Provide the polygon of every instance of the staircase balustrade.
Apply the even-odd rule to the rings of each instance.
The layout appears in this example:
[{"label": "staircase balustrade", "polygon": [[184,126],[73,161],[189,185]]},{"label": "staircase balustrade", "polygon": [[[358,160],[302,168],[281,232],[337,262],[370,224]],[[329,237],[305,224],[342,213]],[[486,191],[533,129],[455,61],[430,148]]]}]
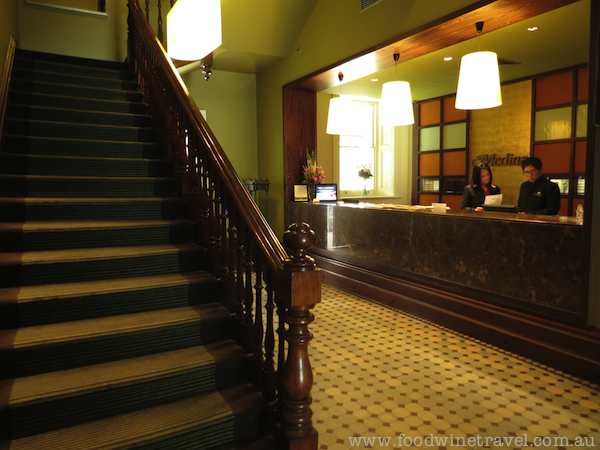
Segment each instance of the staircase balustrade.
[{"label": "staircase balustrade", "polygon": [[188,217],[195,222],[197,243],[204,246],[210,254],[210,267],[205,268],[220,279],[222,301],[235,318],[237,340],[250,356],[254,368],[250,378],[254,385],[271,404],[276,426],[273,430],[280,448],[306,450],[317,449],[317,433],[312,424],[311,398],[310,393],[313,382],[308,350],[311,334],[308,328],[313,319],[310,310],[320,301],[321,277],[312,259],[305,252],[314,245],[315,237],[308,224],[292,224],[284,236],[284,242],[293,253],[288,255],[258,208],[200,113],[170,59],[152,30],[138,0],[129,0],[129,60],[159,132],[159,137],[187,203]]},{"label": "staircase balustrade", "polygon": [[[12,71],[17,44],[15,37],[11,35],[9,42],[2,79],[0,81],[0,140],[2,135],[7,102]],[[0,143],[0,151],[1,149],[1,141]]]}]

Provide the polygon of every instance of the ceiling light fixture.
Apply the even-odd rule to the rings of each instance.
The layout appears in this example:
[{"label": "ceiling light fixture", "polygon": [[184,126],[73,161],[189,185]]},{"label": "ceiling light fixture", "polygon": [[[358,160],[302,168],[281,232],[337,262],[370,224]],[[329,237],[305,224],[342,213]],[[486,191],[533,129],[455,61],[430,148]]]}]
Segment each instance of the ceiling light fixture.
[{"label": "ceiling light fixture", "polygon": [[533,27],[529,27],[528,26],[527,31],[531,32],[539,30],[538,29],[538,27],[536,26],[531,26]]},{"label": "ceiling light fixture", "polygon": [[[404,81],[395,81],[383,83],[382,90],[380,108],[380,124],[386,126],[400,126],[414,124],[414,116],[412,98],[409,82]],[[397,63],[399,59],[399,53],[394,53],[395,71],[395,78],[397,78]]]},{"label": "ceiling light fixture", "polygon": [[[496,53],[488,51],[480,51],[462,56],[461,60],[456,97],[455,108],[462,110],[471,110],[486,109],[496,107],[502,105],[498,60]],[[483,28],[483,22],[476,23],[476,29],[479,35]]]},{"label": "ceiling light fixture", "polygon": [[340,70],[338,77],[340,84],[340,97],[335,97],[330,99],[329,106],[326,133],[332,135],[341,135],[352,136],[361,135],[357,132],[359,128],[355,125],[356,115],[353,113],[354,109],[353,100],[349,97],[342,97],[342,87],[343,74]]},{"label": "ceiling light fixture", "polygon": [[196,61],[202,59],[211,53],[222,44],[221,5],[219,0],[178,0],[167,15],[167,35],[168,53],[171,58],[184,61]]}]

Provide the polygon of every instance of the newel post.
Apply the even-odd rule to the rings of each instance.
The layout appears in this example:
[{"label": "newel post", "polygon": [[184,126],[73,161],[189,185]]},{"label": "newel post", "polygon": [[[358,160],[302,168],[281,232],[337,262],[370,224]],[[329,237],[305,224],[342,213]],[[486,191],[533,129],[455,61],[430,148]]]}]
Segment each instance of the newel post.
[{"label": "newel post", "polygon": [[288,351],[281,377],[283,407],[280,428],[283,448],[291,450],[316,450],[318,446],[318,434],[312,425],[312,411],[310,407],[312,400],[310,393],[313,383],[313,375],[308,353],[308,344],[313,337],[308,327],[315,318],[310,311],[321,299],[321,276],[312,258],[306,255],[306,251],[315,245],[316,238],[314,232],[306,222],[291,224],[283,237],[284,244],[292,251],[292,256],[287,259],[278,279],[279,284],[280,304],[284,310],[283,319],[288,328],[282,336],[288,344]]}]

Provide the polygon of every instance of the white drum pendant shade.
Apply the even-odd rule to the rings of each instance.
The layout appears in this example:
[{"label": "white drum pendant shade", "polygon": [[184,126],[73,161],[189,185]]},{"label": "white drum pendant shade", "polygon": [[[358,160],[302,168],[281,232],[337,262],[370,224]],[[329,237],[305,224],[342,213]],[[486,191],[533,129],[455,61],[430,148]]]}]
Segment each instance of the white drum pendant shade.
[{"label": "white drum pendant shade", "polygon": [[212,52],[222,44],[221,5],[219,0],[178,0],[167,15],[167,36],[168,54],[173,59],[188,61],[201,60]]},{"label": "white drum pendant shade", "polygon": [[347,97],[335,97],[330,100],[329,105],[326,133],[332,135],[346,135],[344,136],[360,135],[358,129],[355,125],[356,115],[353,114],[354,106],[351,98]]},{"label": "white drum pendant shade", "polygon": [[380,107],[380,124],[384,126],[400,126],[414,124],[414,116],[411,91],[409,82],[404,81],[396,81],[383,84]]},{"label": "white drum pendant shade", "polygon": [[499,72],[497,54],[493,52],[484,51],[467,54],[462,57],[459,74],[455,107],[461,110],[470,110],[485,109],[500,106],[502,102]]}]

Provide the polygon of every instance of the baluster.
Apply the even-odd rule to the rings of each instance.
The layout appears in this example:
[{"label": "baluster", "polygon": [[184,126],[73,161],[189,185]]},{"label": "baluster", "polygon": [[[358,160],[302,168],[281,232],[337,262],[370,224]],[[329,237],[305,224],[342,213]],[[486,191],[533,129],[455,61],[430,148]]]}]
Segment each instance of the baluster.
[{"label": "baluster", "polygon": [[236,282],[237,229],[236,224],[238,222],[236,211],[233,207],[228,207],[228,224],[227,233],[228,237],[227,242],[227,248],[228,250],[226,258],[227,262],[225,279],[226,289],[226,302],[230,311],[234,313],[237,312],[237,304],[235,296]]},{"label": "baluster", "polygon": [[163,26],[162,13],[162,9],[161,0],[158,0],[157,7],[158,5],[158,32],[157,36],[160,42],[164,44],[163,35]]},{"label": "baluster", "polygon": [[262,390],[263,350],[263,343],[264,331],[262,305],[262,292],[263,288],[262,279],[262,266],[258,260],[255,266],[255,309],[253,333],[254,347],[253,359],[254,367],[253,384],[258,390]]},{"label": "baluster", "polygon": [[276,400],[277,384],[274,356],[275,346],[274,314],[275,304],[274,298],[275,292],[273,282],[273,273],[268,270],[266,280],[266,290],[267,296],[265,308],[266,312],[265,353],[265,358],[263,368],[263,387],[262,391],[264,397],[268,402],[272,403]]},{"label": "baluster", "polygon": [[307,223],[295,224],[290,225],[283,238],[285,245],[292,250],[293,256],[285,261],[285,267],[279,274],[279,288],[282,294],[282,304],[285,309],[283,317],[289,328],[283,335],[288,344],[288,351],[282,375],[283,406],[280,428],[283,436],[277,436],[285,443],[285,447],[296,450],[318,448],[318,434],[312,425],[312,411],[310,407],[312,399],[310,394],[313,382],[313,376],[308,353],[308,344],[313,336],[308,327],[315,318],[310,311],[320,300],[321,290],[321,280],[319,271],[315,269],[314,260],[306,255],[306,251],[315,245],[316,236]]},{"label": "baluster", "polygon": [[247,353],[253,352],[252,339],[253,307],[252,277],[254,264],[253,257],[253,247],[249,242],[249,233],[246,231],[246,247],[245,276],[244,299],[244,316],[241,340],[242,346]]},{"label": "baluster", "polygon": [[237,246],[236,250],[237,254],[236,265],[236,282],[235,289],[237,333],[236,340],[240,346],[244,335],[243,331],[245,305],[244,300],[244,271],[245,253],[244,236],[247,236],[243,221],[240,221],[237,237]]},{"label": "baluster", "polygon": [[150,9],[149,4],[149,0],[145,0],[145,4],[146,18],[148,22],[149,24],[150,22],[150,15],[149,13]]}]

